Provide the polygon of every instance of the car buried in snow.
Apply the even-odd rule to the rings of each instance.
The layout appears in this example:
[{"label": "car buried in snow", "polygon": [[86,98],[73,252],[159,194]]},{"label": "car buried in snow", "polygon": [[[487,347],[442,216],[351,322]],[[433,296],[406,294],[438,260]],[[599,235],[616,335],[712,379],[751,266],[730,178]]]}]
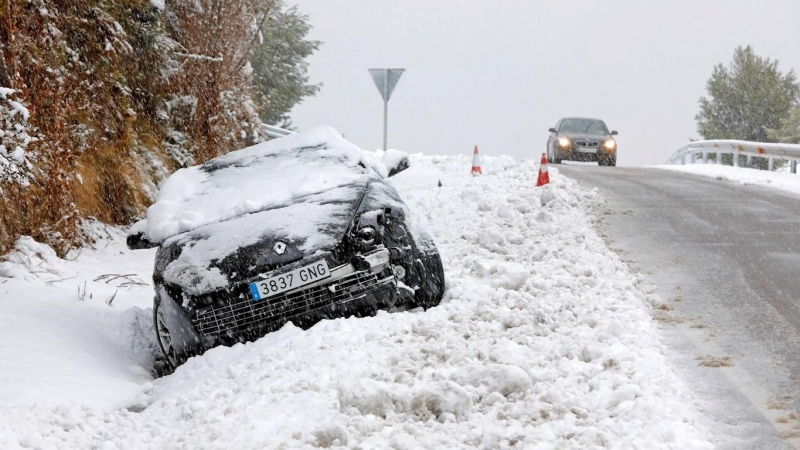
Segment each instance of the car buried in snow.
[{"label": "car buried in snow", "polygon": [[617,131],[609,131],[606,125],[602,120],[589,118],[575,117],[567,117],[559,120],[555,127],[549,129],[550,135],[547,144],[546,158],[549,163],[560,164],[562,160],[585,161],[597,162],[601,166],[616,166],[617,152],[617,143],[613,136],[618,135]]},{"label": "car buried in snow", "polygon": [[372,315],[379,309],[398,307],[432,307],[438,305],[444,292],[444,276],[440,255],[430,236],[413,222],[413,216],[386,178],[408,167],[407,155],[392,150],[379,157],[352,145],[331,128],[325,127],[301,134],[295,134],[230,153],[194,167],[178,170],[165,181],[145,220],[136,223],[128,232],[127,245],[133,249],[157,247],[154,271],[155,294],[153,312],[158,341],[167,363],[173,367],[213,346],[256,339],[290,322],[305,329],[325,318]]}]

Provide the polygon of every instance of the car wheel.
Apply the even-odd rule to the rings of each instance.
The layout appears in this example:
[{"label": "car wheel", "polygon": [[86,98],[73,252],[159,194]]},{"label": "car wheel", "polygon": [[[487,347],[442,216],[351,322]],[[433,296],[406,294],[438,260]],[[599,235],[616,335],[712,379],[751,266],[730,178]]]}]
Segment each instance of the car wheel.
[{"label": "car wheel", "polygon": [[561,164],[562,160],[562,159],[558,150],[554,148],[553,151],[553,155],[551,163],[556,164]]},{"label": "car wheel", "polygon": [[616,164],[616,158],[614,157],[601,157],[598,161],[598,165],[601,166],[609,166],[614,167]]},{"label": "car wheel", "polygon": [[418,262],[421,281],[419,288],[415,291],[414,302],[414,306],[421,307],[428,309],[439,305],[444,294],[445,288],[445,282],[443,265],[438,250],[430,254],[419,254]]},{"label": "car wheel", "polygon": [[158,296],[155,297],[153,310],[155,331],[158,343],[165,361],[172,371],[186,361],[184,357],[176,353],[172,345],[172,336],[165,320]]}]

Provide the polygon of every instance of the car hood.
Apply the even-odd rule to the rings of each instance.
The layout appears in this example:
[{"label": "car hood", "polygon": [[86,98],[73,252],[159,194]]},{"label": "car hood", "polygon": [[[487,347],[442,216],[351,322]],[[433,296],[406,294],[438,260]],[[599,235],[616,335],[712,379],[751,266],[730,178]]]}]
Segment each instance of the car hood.
[{"label": "car hood", "polygon": [[351,222],[366,189],[367,183],[355,183],[297,199],[290,203],[211,224],[171,237],[162,244],[163,260],[156,268],[156,276],[162,276],[164,281],[179,286],[189,295],[199,295],[250,279],[257,275],[300,260],[326,254],[340,243]]}]

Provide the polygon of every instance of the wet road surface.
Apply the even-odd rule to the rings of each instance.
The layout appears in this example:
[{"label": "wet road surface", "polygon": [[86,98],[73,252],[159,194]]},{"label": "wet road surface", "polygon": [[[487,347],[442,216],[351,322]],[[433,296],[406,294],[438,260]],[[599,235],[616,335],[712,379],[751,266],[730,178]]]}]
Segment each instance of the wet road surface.
[{"label": "wet road surface", "polygon": [[589,188],[597,187],[609,203],[599,227],[613,249],[649,282],[658,286],[658,293],[666,304],[652,313],[662,323],[671,357],[681,375],[702,401],[701,409],[715,422],[713,431],[718,448],[800,448],[800,423],[797,416],[800,409],[800,196],[755,186],[742,186],[734,182],[657,169],[551,165],[555,170]]}]

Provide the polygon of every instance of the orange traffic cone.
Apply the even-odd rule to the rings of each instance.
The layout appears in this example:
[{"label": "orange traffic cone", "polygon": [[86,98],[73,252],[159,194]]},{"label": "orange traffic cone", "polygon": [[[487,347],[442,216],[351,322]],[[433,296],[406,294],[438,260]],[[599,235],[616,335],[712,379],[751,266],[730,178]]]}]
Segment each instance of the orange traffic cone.
[{"label": "orange traffic cone", "polygon": [[480,156],[478,151],[478,147],[477,144],[474,148],[473,162],[472,165],[471,173],[473,176],[476,175],[481,175],[482,173],[480,162]]},{"label": "orange traffic cone", "polygon": [[550,180],[549,179],[549,173],[548,171],[546,155],[543,152],[539,172],[538,174],[537,187],[549,184]]}]

